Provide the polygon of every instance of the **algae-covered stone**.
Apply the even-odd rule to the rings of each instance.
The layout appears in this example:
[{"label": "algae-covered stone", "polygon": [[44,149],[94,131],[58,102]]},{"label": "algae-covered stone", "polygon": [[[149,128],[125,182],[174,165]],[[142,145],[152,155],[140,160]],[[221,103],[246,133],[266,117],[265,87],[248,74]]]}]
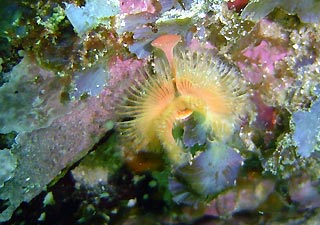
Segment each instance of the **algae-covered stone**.
[{"label": "algae-covered stone", "polygon": [[260,0],[258,1],[251,1],[246,7],[242,13],[242,16],[246,18],[248,17],[253,20],[258,20],[266,16],[276,8],[278,7],[283,9],[291,14],[297,14],[300,19],[304,22],[311,23],[320,23],[319,9],[320,11],[320,2],[316,0]]},{"label": "algae-covered stone", "polygon": [[305,157],[309,157],[314,150],[319,150],[320,138],[320,102],[319,100],[314,103],[309,112],[304,112],[300,111],[293,113],[293,121],[295,125],[295,130],[293,136],[294,140],[298,147],[297,151],[299,155]]},{"label": "algae-covered stone", "polygon": [[114,0],[102,1],[104,0],[87,0],[85,7],[78,7],[72,4],[66,4],[66,14],[69,20],[73,26],[75,30],[80,36],[82,35],[91,29],[95,28],[97,25],[102,24],[108,27],[110,26],[110,17],[114,16],[118,14],[120,10],[119,2]]},{"label": "algae-covered stone", "polygon": [[52,72],[41,67],[28,56],[25,56],[23,60],[10,72],[4,75],[7,82],[0,87],[0,133],[8,133],[12,131],[21,132],[28,132],[38,128],[46,127],[57,117],[64,113],[69,107],[60,102],[61,93],[63,89],[58,77]]},{"label": "algae-covered stone", "polygon": [[6,149],[2,150],[0,150],[0,163],[1,167],[0,172],[0,188],[3,187],[4,183],[5,182],[12,178],[14,174],[14,171],[17,165],[17,161],[16,157],[12,154],[10,150]]}]

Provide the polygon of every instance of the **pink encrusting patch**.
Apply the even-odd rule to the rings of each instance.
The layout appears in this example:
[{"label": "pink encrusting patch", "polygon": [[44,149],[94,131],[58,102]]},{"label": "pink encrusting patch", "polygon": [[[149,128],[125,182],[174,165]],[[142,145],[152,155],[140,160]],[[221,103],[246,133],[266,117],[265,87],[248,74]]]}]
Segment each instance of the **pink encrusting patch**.
[{"label": "pink encrusting patch", "polygon": [[188,46],[188,48],[191,52],[202,51],[200,50],[205,51],[209,51],[216,52],[218,51],[216,45],[215,47],[212,43],[208,42],[202,43],[198,40],[199,39],[193,38],[190,42]]},{"label": "pink encrusting patch", "polygon": [[120,3],[120,8],[121,14],[127,13],[128,14],[135,14],[143,12],[147,12],[153,14],[156,10],[156,9],[152,3],[154,1],[150,0],[121,0]]},{"label": "pink encrusting patch", "polygon": [[133,81],[136,77],[137,75],[136,71],[144,67],[145,61],[146,60],[139,60],[131,58],[126,60],[119,58],[121,57],[117,57],[111,61],[109,68],[110,67],[109,71],[111,76],[109,82],[110,85],[114,85],[119,82],[126,79],[131,78],[132,78]]},{"label": "pink encrusting patch", "polygon": [[103,88],[103,95],[106,96],[113,95],[113,103],[117,99],[121,98],[124,93],[134,82],[143,80],[145,79],[142,74],[136,72],[143,68],[146,61],[144,60],[139,60],[131,58],[125,60],[119,57],[114,57],[110,62],[108,66],[109,68],[109,79],[106,86],[109,88]]},{"label": "pink encrusting patch", "polygon": [[275,63],[284,59],[288,55],[288,51],[284,47],[278,46],[272,46],[267,40],[262,40],[259,45],[253,47],[249,47],[242,51],[243,56],[247,59],[237,62],[238,65],[241,71],[249,82],[256,84],[262,81],[263,76],[275,76]]}]

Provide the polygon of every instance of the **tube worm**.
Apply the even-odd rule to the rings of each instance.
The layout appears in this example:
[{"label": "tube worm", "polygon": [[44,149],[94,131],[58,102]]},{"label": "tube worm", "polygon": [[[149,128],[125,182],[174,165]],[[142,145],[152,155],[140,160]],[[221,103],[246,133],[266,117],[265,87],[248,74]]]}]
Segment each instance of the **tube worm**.
[{"label": "tube worm", "polygon": [[125,100],[120,106],[118,110],[122,120],[119,124],[122,136],[130,148],[136,151],[143,149],[153,151],[158,149],[162,145],[168,156],[174,164],[181,164],[190,158],[190,154],[173,137],[172,130],[177,122],[187,119],[194,112],[202,114],[205,119],[204,122],[205,126],[213,135],[217,140],[224,141],[234,132],[235,127],[239,125],[240,119],[245,113],[247,97],[245,93],[246,89],[245,85],[240,76],[234,68],[225,64],[219,59],[208,54],[198,54],[195,52],[179,52],[174,54],[173,50],[176,45],[182,38],[177,35],[164,35],[153,41],[152,45],[160,49],[165,53],[169,66],[162,60],[156,60],[155,65],[155,74],[146,73],[146,82],[139,82],[128,91],[128,95]]}]

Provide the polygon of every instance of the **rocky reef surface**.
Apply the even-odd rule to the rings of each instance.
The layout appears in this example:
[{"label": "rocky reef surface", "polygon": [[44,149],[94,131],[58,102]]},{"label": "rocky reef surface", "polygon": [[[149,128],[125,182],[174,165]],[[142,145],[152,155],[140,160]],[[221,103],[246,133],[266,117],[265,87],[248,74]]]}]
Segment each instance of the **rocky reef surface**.
[{"label": "rocky reef surface", "polygon": [[[295,1],[279,0],[232,0],[85,0],[14,1],[4,0],[1,7],[0,58],[0,224],[235,224],[316,224],[320,219],[320,108],[319,100],[320,68],[320,3],[314,0]],[[173,37],[179,37],[179,41],[170,47]]]}]

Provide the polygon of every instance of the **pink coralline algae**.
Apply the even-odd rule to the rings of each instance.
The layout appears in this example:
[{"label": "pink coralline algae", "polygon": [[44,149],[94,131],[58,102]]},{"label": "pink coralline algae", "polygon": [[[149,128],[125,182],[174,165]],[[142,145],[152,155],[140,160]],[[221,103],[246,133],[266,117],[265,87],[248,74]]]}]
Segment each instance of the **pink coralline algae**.
[{"label": "pink coralline algae", "polygon": [[125,79],[134,79],[137,75],[136,71],[142,68],[142,67],[145,63],[145,60],[137,60],[132,58],[128,59],[124,59],[119,57],[115,57],[115,58],[111,60],[111,62],[109,66],[110,76],[109,85],[114,85]]},{"label": "pink coralline algae", "polygon": [[121,0],[120,3],[120,11],[123,15],[125,13],[130,14],[134,14],[143,12],[154,13],[155,13],[156,9],[154,5],[153,4],[154,1],[150,0],[139,0],[141,1],[131,0],[127,1]]},{"label": "pink coralline algae", "polygon": [[[115,98],[119,99],[123,97],[122,95],[132,83],[133,80],[137,80],[144,79],[139,72],[138,74],[137,71],[143,67],[145,63],[145,60],[137,60],[132,58],[128,59],[124,59],[119,57],[114,57],[116,58],[111,59],[109,64],[109,68],[110,78],[108,82],[108,88],[103,91],[105,95],[112,95],[114,99]],[[115,88],[116,86],[116,91],[111,91]]]},{"label": "pink coralline algae", "polygon": [[215,54],[217,53],[217,49],[216,46],[212,45],[210,42],[202,43],[197,39],[196,38],[192,38],[188,44],[188,50],[189,48],[191,52],[208,51],[213,52],[211,53]]},{"label": "pink coralline algae", "polygon": [[279,61],[284,59],[288,54],[287,50],[280,46],[274,46],[269,42],[265,40],[262,40],[259,45],[253,47],[249,47],[242,52],[243,56],[247,59],[243,62],[238,62],[238,66],[243,73],[247,80],[253,84],[257,84],[261,82],[265,77],[271,79],[275,74],[275,63]]}]

